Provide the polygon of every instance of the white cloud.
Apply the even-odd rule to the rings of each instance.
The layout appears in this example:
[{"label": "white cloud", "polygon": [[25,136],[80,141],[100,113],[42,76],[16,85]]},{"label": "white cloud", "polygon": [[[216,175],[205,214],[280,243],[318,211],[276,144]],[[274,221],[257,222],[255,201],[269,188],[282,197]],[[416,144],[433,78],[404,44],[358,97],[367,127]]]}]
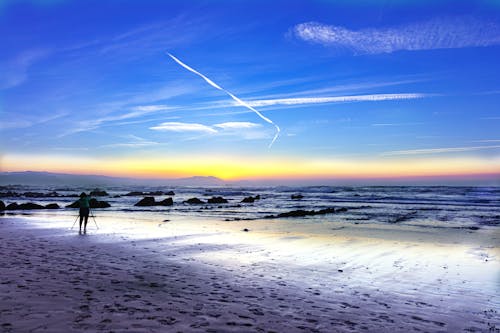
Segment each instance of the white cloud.
[{"label": "white cloud", "polygon": [[176,108],[171,106],[165,105],[144,105],[140,106],[137,106],[133,107],[133,110],[144,112],[156,112],[158,111],[171,110]]},{"label": "white cloud", "polygon": [[157,126],[150,127],[151,130],[162,131],[185,132],[197,132],[214,133],[219,132],[212,127],[201,124],[193,123],[171,122],[164,122]]},{"label": "white cloud", "polygon": [[224,123],[219,123],[212,126],[217,127],[223,129],[250,129],[260,127],[262,126],[259,124],[254,123],[250,122],[226,122]]},{"label": "white cloud", "polygon": [[383,156],[406,155],[434,154],[445,153],[463,152],[483,150],[498,149],[500,148],[500,145],[496,145],[492,146],[482,146],[460,147],[443,148],[421,149],[406,150],[392,151],[386,152],[382,154]]},{"label": "white cloud", "polygon": [[349,49],[362,54],[390,53],[400,50],[423,50],[470,47],[482,47],[500,44],[500,24],[484,22],[470,17],[456,17],[454,18],[442,18],[390,28],[352,30],[339,26],[328,25],[315,22],[302,23],[295,26],[292,31],[297,38],[310,42]]},{"label": "white cloud", "polygon": [[309,104],[331,103],[338,102],[349,102],[372,101],[398,100],[424,98],[424,97],[433,96],[429,94],[413,93],[403,93],[399,94],[379,94],[361,95],[345,96],[323,97],[288,98],[278,99],[256,100],[247,103],[254,107],[258,107],[276,105],[286,105]]}]

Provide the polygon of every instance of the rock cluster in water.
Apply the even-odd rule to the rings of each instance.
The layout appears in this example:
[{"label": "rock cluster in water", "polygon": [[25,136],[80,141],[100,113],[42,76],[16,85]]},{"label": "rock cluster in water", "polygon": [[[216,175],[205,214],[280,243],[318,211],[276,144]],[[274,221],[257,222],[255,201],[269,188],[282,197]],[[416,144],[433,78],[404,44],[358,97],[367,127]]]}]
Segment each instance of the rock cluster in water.
[{"label": "rock cluster in water", "polygon": [[172,191],[165,192],[161,191],[155,191],[147,192],[137,191],[134,191],[124,194],[124,196],[162,196],[164,195],[173,196],[176,194]]},{"label": "rock cluster in water", "polygon": [[29,203],[18,204],[14,202],[7,205],[2,201],[0,201],[0,211],[7,210],[25,210],[46,209],[58,209],[60,208],[58,204],[54,203],[48,204],[44,206],[39,204],[28,202]]},{"label": "rock cluster in water", "polygon": [[173,199],[171,198],[167,198],[161,201],[156,201],[154,197],[152,196],[147,196],[149,197],[145,197],[135,204],[134,206],[144,207],[153,206],[172,206],[173,204]]},{"label": "rock cluster in water", "polygon": [[207,199],[208,203],[215,204],[228,203],[228,200],[224,199],[223,197],[219,196],[218,197],[214,196],[214,197]]},{"label": "rock cluster in water", "polygon": [[205,204],[205,202],[197,198],[191,198],[183,202],[185,203],[193,205],[194,204]]},{"label": "rock cluster in water", "polygon": [[240,202],[244,203],[252,203],[257,200],[260,200],[260,195],[255,195],[257,196],[252,196],[246,197]]},{"label": "rock cluster in water", "polygon": [[79,195],[75,193],[73,194],[63,195],[56,192],[55,191],[43,193],[44,192],[26,192],[20,193],[11,191],[7,191],[5,192],[0,192],[0,197],[4,198],[9,197],[13,198],[16,197],[38,198],[61,197],[78,197]]},{"label": "rock cluster in water", "polygon": [[269,219],[276,218],[278,218],[299,217],[321,215],[337,213],[343,212],[347,211],[347,208],[343,207],[344,208],[329,208],[318,210],[296,210],[275,215],[268,215],[263,218]]}]

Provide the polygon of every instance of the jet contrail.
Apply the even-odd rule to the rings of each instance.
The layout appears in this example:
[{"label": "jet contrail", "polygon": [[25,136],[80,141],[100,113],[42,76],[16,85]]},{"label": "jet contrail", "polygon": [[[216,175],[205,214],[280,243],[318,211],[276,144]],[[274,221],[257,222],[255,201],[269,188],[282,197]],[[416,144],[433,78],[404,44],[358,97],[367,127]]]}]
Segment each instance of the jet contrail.
[{"label": "jet contrail", "polygon": [[269,146],[270,149],[271,147],[278,137],[280,132],[280,128],[271,120],[263,115],[257,110],[228,91],[224,89],[211,80],[207,77],[194,69],[185,64],[177,58],[168,52],[167,55],[171,57],[174,61],[186,69],[197,75],[201,77],[209,84],[213,87],[224,92],[230,96],[230,97],[241,105],[256,113],[262,119],[272,125],[276,127],[276,133],[274,137]]}]

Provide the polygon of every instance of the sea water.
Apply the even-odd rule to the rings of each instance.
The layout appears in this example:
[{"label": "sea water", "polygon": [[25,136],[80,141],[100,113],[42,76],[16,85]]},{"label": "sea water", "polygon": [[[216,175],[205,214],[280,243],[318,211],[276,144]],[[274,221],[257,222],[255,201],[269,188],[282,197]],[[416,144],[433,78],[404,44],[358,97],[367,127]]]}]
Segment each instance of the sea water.
[{"label": "sea water", "polygon": [[[346,210],[331,214],[308,216],[301,218],[311,223],[334,223],[407,225],[423,228],[496,228],[500,226],[500,187],[405,186],[347,187],[323,186],[301,187],[138,187],[127,186],[102,188],[110,195],[95,198],[109,203],[112,207],[104,209],[93,209],[94,215],[102,217],[117,217],[155,223],[178,218],[207,219],[230,223],[237,220],[257,220],[296,210],[315,211],[327,208],[346,208]],[[93,188],[65,188],[46,186],[9,186],[0,188],[0,198],[5,204],[31,202],[42,204],[57,203],[62,209],[55,210],[5,211],[6,214],[40,215],[69,218],[78,214],[77,209],[65,208],[78,198],[65,196],[76,195],[83,191],[90,192]],[[156,202],[172,196],[174,204],[170,206],[139,207],[134,205],[144,196],[126,196],[131,191],[151,192],[156,191],[173,191],[175,195],[155,196]],[[58,193],[60,197],[42,197],[32,198],[22,195],[27,192],[49,193],[54,191]],[[219,204],[206,203],[208,199],[215,196],[223,197],[229,203]],[[188,198],[200,198],[205,204],[193,205],[185,203]],[[261,198],[252,203],[242,203],[243,198],[257,195]],[[291,197],[301,195],[300,199]]]}]

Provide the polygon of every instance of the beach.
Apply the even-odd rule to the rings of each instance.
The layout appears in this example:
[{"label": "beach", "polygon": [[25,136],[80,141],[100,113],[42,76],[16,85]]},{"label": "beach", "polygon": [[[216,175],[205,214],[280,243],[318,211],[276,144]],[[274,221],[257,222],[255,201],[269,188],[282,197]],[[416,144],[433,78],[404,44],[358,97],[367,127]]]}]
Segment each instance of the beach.
[{"label": "beach", "polygon": [[496,229],[424,229],[412,226],[339,223],[333,228],[330,224],[314,225],[304,219],[223,222],[211,219],[175,218],[165,223],[144,225],[136,221],[123,221],[108,217],[89,221],[88,235],[78,235],[68,217],[29,215],[6,215],[0,218],[1,274],[0,324],[3,332],[81,332],[85,331],[126,332],[404,332],[413,331],[436,332],[483,332],[499,330],[499,235]]}]

